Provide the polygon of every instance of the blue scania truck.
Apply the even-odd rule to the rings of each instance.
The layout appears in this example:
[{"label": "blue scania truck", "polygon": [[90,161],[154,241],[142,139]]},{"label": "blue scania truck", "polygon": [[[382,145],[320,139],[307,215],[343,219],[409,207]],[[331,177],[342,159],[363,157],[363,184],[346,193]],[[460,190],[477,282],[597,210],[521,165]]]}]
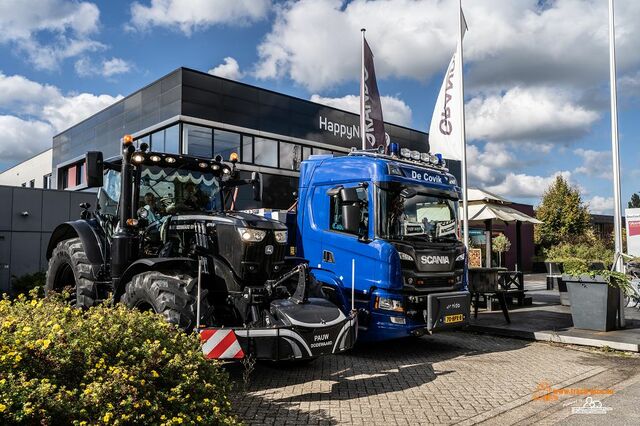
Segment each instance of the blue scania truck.
[{"label": "blue scania truck", "polygon": [[297,255],[307,258],[328,297],[347,312],[353,307],[359,311],[359,341],[378,341],[411,336],[459,327],[469,323],[470,295],[467,289],[465,248],[460,239],[458,216],[458,203],[461,191],[454,176],[449,173],[441,156],[401,149],[391,143],[389,151],[353,151],[346,156],[316,155],[301,163],[297,215],[291,239],[295,240]]}]

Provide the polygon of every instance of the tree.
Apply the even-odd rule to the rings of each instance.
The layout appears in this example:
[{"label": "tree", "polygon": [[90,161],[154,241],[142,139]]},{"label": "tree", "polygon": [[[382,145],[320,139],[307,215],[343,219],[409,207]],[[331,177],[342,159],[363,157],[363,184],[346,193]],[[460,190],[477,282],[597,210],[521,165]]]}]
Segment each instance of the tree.
[{"label": "tree", "polygon": [[637,193],[633,193],[630,200],[628,203],[628,208],[640,208],[640,195]]},{"label": "tree", "polygon": [[569,242],[583,236],[590,227],[590,215],[588,207],[582,200],[579,189],[570,185],[564,177],[558,175],[552,185],[544,191],[541,202],[536,211],[536,217],[544,223],[535,226],[534,231],[535,242],[542,248],[547,248],[563,242]]},{"label": "tree", "polygon": [[509,251],[511,247],[510,241],[502,232],[500,234],[492,239],[492,251],[498,253],[499,257],[499,266],[502,267],[502,254]]}]

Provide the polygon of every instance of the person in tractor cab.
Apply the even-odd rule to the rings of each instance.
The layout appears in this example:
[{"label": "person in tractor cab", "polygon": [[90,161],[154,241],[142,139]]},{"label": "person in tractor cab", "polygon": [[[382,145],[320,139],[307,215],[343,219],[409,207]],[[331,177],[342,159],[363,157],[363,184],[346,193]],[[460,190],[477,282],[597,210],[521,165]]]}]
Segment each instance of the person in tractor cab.
[{"label": "person in tractor cab", "polygon": [[209,203],[209,198],[192,182],[188,182],[184,188],[184,198],[182,204],[188,209],[197,211],[202,210]]},{"label": "person in tractor cab", "polygon": [[153,193],[147,192],[144,197],[144,204],[143,208],[149,212],[147,218],[149,223],[153,223],[161,219],[161,212],[156,203],[156,199]]}]

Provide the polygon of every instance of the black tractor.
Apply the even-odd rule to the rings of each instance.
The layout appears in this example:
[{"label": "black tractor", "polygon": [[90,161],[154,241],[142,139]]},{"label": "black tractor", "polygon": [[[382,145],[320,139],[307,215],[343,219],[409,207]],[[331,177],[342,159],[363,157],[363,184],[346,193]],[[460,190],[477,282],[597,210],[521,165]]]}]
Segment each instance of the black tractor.
[{"label": "black tractor", "polygon": [[251,185],[256,201],[262,198],[262,180],[256,172],[250,179],[240,179],[235,167],[236,153],[226,162],[219,155],[214,160],[182,155],[150,152],[145,142],[136,148],[131,137],[127,136],[123,139],[121,156],[103,161],[101,152],[87,152],[85,163],[87,187],[98,188],[96,209],[84,203],[81,219],[59,225],[52,234],[47,250],[48,267],[46,290],[59,292],[72,287],[70,302],[79,308],[89,308],[112,297],[115,303],[123,303],[131,308],[153,311],[164,316],[166,320],[187,331],[196,329],[202,337],[204,354],[210,358],[241,358],[250,354],[258,359],[279,360],[306,359],[347,350],[356,342],[357,319],[354,313],[347,315],[325,298],[305,260],[286,256],[289,251],[288,229],[284,223],[252,214],[228,210],[226,206],[234,203],[238,186]]}]

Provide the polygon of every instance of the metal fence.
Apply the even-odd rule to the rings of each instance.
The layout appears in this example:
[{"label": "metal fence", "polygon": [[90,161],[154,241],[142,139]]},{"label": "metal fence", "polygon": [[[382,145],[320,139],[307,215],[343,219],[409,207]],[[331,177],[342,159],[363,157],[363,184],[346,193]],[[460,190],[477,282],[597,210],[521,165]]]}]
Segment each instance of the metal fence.
[{"label": "metal fence", "polygon": [[0,186],[0,293],[10,291],[12,277],[19,277],[24,275],[46,270],[47,264],[45,257],[47,245],[52,232],[58,224],[71,220],[79,218],[81,210],[79,204],[87,202],[94,206],[96,198],[95,193],[36,189],[4,186]]}]

